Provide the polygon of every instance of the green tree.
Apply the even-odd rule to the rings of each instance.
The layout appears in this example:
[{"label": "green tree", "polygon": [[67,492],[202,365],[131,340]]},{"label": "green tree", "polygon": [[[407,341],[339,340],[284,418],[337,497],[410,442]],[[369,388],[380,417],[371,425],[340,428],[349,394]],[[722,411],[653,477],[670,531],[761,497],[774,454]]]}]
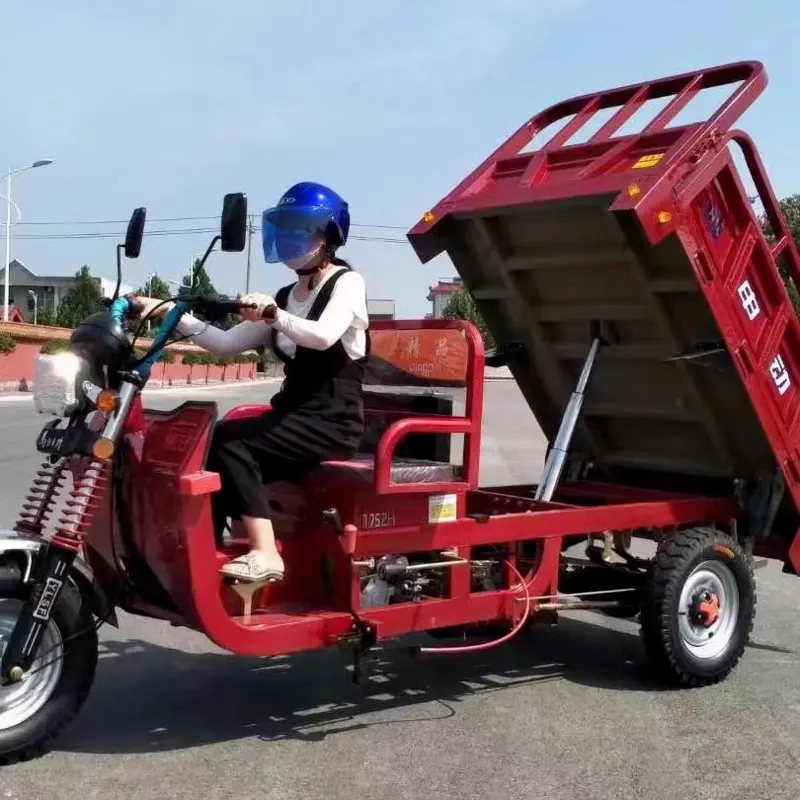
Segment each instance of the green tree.
[{"label": "green tree", "polygon": [[76,281],[63,298],[58,308],[57,317],[58,326],[74,328],[89,316],[102,308],[102,293],[99,285],[91,275],[89,267],[85,265],[76,273]]},{"label": "green tree", "polygon": [[136,295],[147,296],[161,300],[167,300],[171,298],[173,294],[168,283],[157,274],[151,276],[148,282],[141,286],[136,291]]},{"label": "green tree", "polygon": [[[188,272],[182,279],[182,291],[194,296],[217,297],[221,300],[232,299],[226,295],[218,294],[216,289],[204,265],[200,265],[200,260],[196,259],[192,268],[194,279],[192,284],[192,275]],[[227,315],[221,318],[207,319],[203,314],[196,314],[199,318],[211,323],[220,328],[227,329],[237,324],[239,320],[236,315]]]},{"label": "green tree", "polygon": [[[786,220],[795,242],[800,244],[800,194],[795,194],[785,198],[780,201],[781,210]],[[767,238],[771,240],[775,240],[775,235],[765,215],[761,220],[762,227]]]},{"label": "green tree", "polygon": [[57,312],[53,309],[47,309],[42,309],[37,312],[37,324],[45,326],[57,326]]},{"label": "green tree", "polygon": [[494,339],[473,298],[466,289],[461,289],[454,293],[443,312],[444,317],[452,319],[461,319],[472,323],[478,328],[484,341],[484,346],[488,349],[495,347]]},{"label": "green tree", "polygon": [[40,353],[45,354],[55,354],[67,350],[69,346],[69,340],[50,340],[45,342],[40,349]]},{"label": "green tree", "polygon": [[[183,278],[183,285],[191,295],[211,296],[216,294],[216,290],[204,265],[200,265],[200,260],[196,259],[192,268]],[[194,277],[192,279],[192,272]]]},{"label": "green tree", "polygon": [[[800,248],[800,194],[795,194],[780,200],[780,208],[785,218],[795,244]],[[800,316],[800,293],[797,287],[791,279],[786,264],[786,257],[785,253],[778,258],[778,265],[796,311]],[[765,215],[760,220],[764,234],[769,241],[774,242],[777,237]]]},{"label": "green tree", "polygon": [[13,337],[5,333],[0,333],[0,355],[7,355],[12,353],[15,351],[17,344]]}]

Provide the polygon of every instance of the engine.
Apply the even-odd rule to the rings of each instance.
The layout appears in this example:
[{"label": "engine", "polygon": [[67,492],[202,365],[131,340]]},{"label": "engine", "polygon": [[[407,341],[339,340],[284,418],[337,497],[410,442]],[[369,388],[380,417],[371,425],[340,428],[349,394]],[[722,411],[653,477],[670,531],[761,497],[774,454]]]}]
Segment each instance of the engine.
[{"label": "engine", "polygon": [[[439,553],[422,553],[385,555],[369,563],[370,573],[365,576],[361,597],[361,607],[372,607],[398,603],[417,602],[426,599],[439,599],[444,597],[448,572],[454,565],[468,563],[454,551],[443,551]],[[476,552],[469,562],[471,575],[471,592],[492,591],[501,588],[502,572],[496,553],[492,553],[492,558],[480,557],[490,555]]]}]

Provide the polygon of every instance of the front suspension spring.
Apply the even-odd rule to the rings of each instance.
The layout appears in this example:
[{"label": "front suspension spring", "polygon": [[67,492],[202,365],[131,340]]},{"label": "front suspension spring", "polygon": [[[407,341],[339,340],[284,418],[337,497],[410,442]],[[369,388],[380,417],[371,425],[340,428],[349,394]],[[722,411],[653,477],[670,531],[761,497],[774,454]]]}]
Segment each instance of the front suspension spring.
[{"label": "front suspension spring", "polygon": [[107,474],[108,464],[97,460],[89,463],[80,478],[76,478],[72,489],[65,503],[66,507],[61,516],[51,541],[55,544],[75,552],[80,550],[95,513],[101,502],[109,482]]},{"label": "front suspension spring", "polygon": [[51,517],[54,507],[60,495],[66,479],[63,460],[54,464],[48,459],[44,459],[24,499],[15,530],[21,533],[33,533],[40,534],[43,527]]}]

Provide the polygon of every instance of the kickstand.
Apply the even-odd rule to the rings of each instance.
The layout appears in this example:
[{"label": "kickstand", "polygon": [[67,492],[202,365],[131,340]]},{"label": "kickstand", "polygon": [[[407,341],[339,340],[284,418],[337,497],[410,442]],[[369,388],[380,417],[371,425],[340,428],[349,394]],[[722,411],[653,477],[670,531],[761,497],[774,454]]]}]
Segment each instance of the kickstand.
[{"label": "kickstand", "polygon": [[362,681],[366,674],[365,663],[365,655],[376,643],[375,627],[355,618],[350,632],[342,636],[338,640],[339,648],[352,652],[353,673],[352,682],[357,685]]},{"label": "kickstand", "polygon": [[359,649],[354,649],[353,654],[353,666],[352,683],[356,685],[360,685],[362,681],[366,676],[366,672],[363,655],[363,652]]}]

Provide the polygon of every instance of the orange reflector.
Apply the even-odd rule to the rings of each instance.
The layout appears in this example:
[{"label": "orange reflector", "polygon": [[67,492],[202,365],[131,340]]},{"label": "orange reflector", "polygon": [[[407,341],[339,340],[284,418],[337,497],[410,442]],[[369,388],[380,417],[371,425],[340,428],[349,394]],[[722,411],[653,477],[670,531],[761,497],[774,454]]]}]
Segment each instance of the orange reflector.
[{"label": "orange reflector", "polygon": [[669,223],[672,219],[672,214],[666,211],[662,211],[657,214],[657,219],[660,224],[665,224]]},{"label": "orange reflector", "polygon": [[96,408],[103,413],[111,413],[117,409],[117,397],[113,392],[105,391],[101,391],[98,396],[95,402]]},{"label": "orange reflector", "polygon": [[712,549],[714,552],[724,556],[731,560],[735,560],[736,556],[733,550],[723,545],[719,544],[712,545]]},{"label": "orange reflector", "polygon": [[627,192],[629,197],[633,199],[641,195],[641,189],[638,184],[632,182],[627,188]]},{"label": "orange reflector", "polygon": [[93,454],[97,459],[104,460],[108,460],[113,456],[115,449],[115,444],[111,439],[103,438],[99,438],[93,445],[92,450]]},{"label": "orange reflector", "polygon": [[434,221],[435,217],[433,213],[429,211],[424,214],[422,219],[426,223],[430,223]]}]

